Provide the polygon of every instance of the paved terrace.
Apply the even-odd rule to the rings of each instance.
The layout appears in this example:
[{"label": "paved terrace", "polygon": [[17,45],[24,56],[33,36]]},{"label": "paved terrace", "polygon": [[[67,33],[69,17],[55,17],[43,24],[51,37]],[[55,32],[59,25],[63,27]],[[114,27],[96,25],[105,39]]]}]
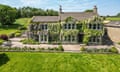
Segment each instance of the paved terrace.
[{"label": "paved terrace", "polygon": [[[35,45],[27,44],[23,44],[19,41],[25,38],[13,38],[9,40],[13,41],[12,42],[12,47],[18,47],[22,48],[26,47],[37,48],[46,48],[46,50],[49,46],[49,48],[58,47],[58,45],[50,44],[43,44]],[[64,44],[62,45],[66,53],[67,52],[76,52],[80,51],[80,48],[84,45],[76,44],[71,45],[73,44]],[[98,45],[94,46],[84,46],[87,48],[109,48],[112,46],[104,45]]]}]

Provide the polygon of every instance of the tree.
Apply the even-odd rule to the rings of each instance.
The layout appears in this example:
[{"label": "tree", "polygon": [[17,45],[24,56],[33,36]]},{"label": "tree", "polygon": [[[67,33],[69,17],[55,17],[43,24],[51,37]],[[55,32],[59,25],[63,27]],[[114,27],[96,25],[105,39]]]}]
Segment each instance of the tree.
[{"label": "tree", "polygon": [[93,12],[93,10],[85,10],[85,12]]},{"label": "tree", "polygon": [[16,15],[16,9],[9,6],[0,4],[0,23],[3,25],[7,25],[11,24],[15,21]]},{"label": "tree", "polygon": [[120,13],[119,14],[118,12],[117,17],[120,17]]},{"label": "tree", "polygon": [[17,11],[17,17],[15,18],[27,17],[40,16],[57,16],[58,14],[58,12],[51,9],[44,10],[40,8],[36,8],[28,7],[21,7],[23,8],[18,8]]}]

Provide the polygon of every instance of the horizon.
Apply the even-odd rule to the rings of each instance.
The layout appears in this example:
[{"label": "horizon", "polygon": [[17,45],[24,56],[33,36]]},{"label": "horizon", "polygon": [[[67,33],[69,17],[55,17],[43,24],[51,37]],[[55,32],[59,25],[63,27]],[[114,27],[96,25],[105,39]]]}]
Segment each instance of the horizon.
[{"label": "horizon", "polygon": [[40,8],[45,10],[48,9],[52,9],[58,11],[59,11],[59,5],[61,5],[63,10],[63,12],[80,12],[84,11],[88,9],[93,9],[95,5],[97,6],[98,10],[98,14],[102,16],[107,16],[107,15],[111,16],[118,15],[116,14],[120,13],[120,8],[119,6],[120,0],[110,0],[112,1],[106,0],[99,0],[101,1],[96,0],[92,1],[93,0],[81,0],[83,1],[77,0],[52,0],[54,1],[47,0],[41,1],[43,0],[15,0],[17,1],[11,0],[1,0],[0,3],[0,4],[9,5],[9,6],[18,8],[23,7],[30,6],[28,7]]}]

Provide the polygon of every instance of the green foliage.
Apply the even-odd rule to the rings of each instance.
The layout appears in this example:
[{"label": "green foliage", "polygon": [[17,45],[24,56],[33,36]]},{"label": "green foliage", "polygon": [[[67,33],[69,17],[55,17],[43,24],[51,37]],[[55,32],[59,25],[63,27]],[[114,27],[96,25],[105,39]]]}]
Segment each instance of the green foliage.
[{"label": "green foliage", "polygon": [[23,27],[27,28],[28,24],[30,24],[30,22],[31,18],[19,18],[21,19],[16,19],[16,22],[15,20],[14,24],[7,26],[9,27],[4,26],[0,26],[0,34],[6,34],[10,36],[11,34],[16,32],[18,29]]},{"label": "green foliage", "polygon": [[58,14],[58,12],[51,9],[44,10],[39,8],[27,7],[21,7],[23,8],[18,8],[17,11],[17,18],[22,18],[27,17],[30,18],[28,17],[39,16],[57,16]]},{"label": "green foliage", "polygon": [[32,39],[25,39],[20,41],[24,44],[38,44],[40,43]]},{"label": "green foliage", "polygon": [[93,10],[85,10],[85,12],[93,12]]},{"label": "green foliage", "polygon": [[28,29],[24,26],[22,26],[17,29],[21,30],[25,30]]},{"label": "green foliage", "polygon": [[86,51],[85,47],[83,45],[80,49],[80,51]]},{"label": "green foliage", "polygon": [[120,21],[120,17],[107,17],[106,20],[116,21]]},{"label": "green foliage", "polygon": [[117,43],[120,45],[120,42]]},{"label": "green foliage", "polygon": [[54,23],[52,24],[48,24],[48,28],[51,39],[50,41],[55,41],[55,42],[59,41],[60,36],[61,26],[59,23]]},{"label": "green foliage", "polygon": [[70,16],[71,17],[67,17],[65,20],[66,24],[68,22],[74,22],[76,20],[74,18]]},{"label": "green foliage", "polygon": [[14,20],[15,22],[16,13],[16,9],[14,8],[12,8],[9,6],[4,5],[0,4],[0,22],[2,25],[6,25],[13,24]]},{"label": "green foliage", "polygon": [[63,36],[68,36],[69,35],[76,36],[79,32],[79,30],[75,29],[71,29],[69,30],[62,30],[62,32],[61,32]]},{"label": "green foliage", "polygon": [[64,49],[62,45],[59,45],[58,48],[59,49],[57,50],[64,51]]},{"label": "green foliage", "polygon": [[110,48],[110,52],[117,53],[118,53],[118,51],[115,47],[111,47],[113,48]]},{"label": "green foliage", "polygon": [[1,39],[0,39],[0,45],[5,41]]},{"label": "green foliage", "polygon": [[86,44],[88,43],[90,37],[93,36],[102,36],[104,33],[104,28],[103,28],[100,30],[90,29],[88,28],[88,24],[103,24],[103,21],[101,17],[94,17],[93,19],[86,21],[83,22],[83,27],[82,28],[85,35],[84,36],[83,42]]},{"label": "green foliage", "polygon": [[19,32],[15,33],[15,37],[20,37],[21,35],[21,33],[17,33]]}]

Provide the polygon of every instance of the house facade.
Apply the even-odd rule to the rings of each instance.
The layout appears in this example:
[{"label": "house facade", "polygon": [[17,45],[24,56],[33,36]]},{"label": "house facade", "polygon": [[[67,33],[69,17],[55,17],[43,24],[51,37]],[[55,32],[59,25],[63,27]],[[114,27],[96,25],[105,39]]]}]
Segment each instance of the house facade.
[{"label": "house facade", "polygon": [[74,44],[78,43],[93,44],[102,44],[102,38],[104,33],[104,29],[102,21],[102,18],[100,18],[97,11],[97,7],[95,5],[93,11],[91,12],[64,12],[63,13],[62,8],[60,5],[59,14],[58,16],[34,16],[32,19],[28,28],[28,37],[29,39],[33,39],[40,42],[41,43],[70,43]]}]

